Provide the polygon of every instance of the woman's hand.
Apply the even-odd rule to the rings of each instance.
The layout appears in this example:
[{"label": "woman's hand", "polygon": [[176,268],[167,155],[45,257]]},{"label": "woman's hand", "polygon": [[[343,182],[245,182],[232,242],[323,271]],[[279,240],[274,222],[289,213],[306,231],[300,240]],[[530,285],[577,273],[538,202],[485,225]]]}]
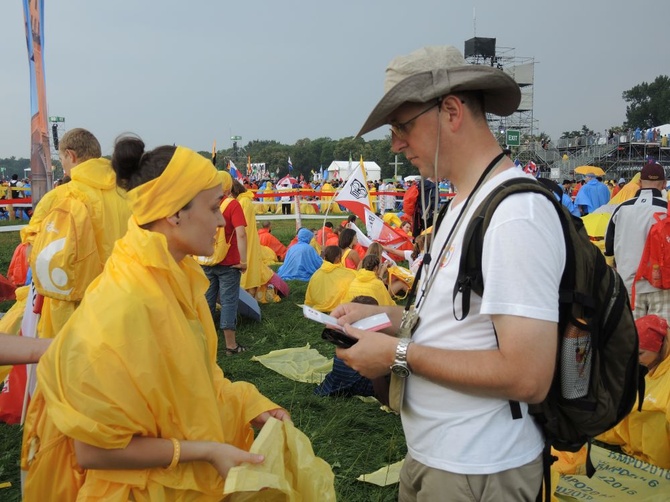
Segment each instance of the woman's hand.
[{"label": "woman's hand", "polygon": [[255,454],[242,450],[232,445],[224,443],[214,443],[207,460],[217,471],[222,478],[226,478],[230,469],[243,463],[258,464],[262,463],[265,459],[264,455]]},{"label": "woman's hand", "polygon": [[289,412],[282,408],[276,408],[262,413],[256,417],[251,421],[252,426],[257,428],[261,428],[267,421],[271,417],[275,418],[281,421],[284,421],[292,423]]}]

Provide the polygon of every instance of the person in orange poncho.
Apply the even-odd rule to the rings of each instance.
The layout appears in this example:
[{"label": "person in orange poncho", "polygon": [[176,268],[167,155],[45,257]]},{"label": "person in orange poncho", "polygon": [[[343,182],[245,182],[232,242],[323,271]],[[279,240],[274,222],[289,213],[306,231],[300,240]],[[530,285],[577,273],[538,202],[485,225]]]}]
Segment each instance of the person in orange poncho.
[{"label": "person in orange poncho", "polygon": [[323,248],[327,247],[326,241],[327,243],[328,239],[334,235],[333,226],[332,222],[327,221],[322,228],[317,231],[315,235],[315,238],[318,244]]},{"label": "person in orange poncho", "polygon": [[324,260],[321,266],[312,276],[309,281],[305,298],[305,304],[323,312],[330,312],[341,303],[347,291],[350,284],[357,275],[354,271],[346,268],[341,264],[342,250],[337,246],[328,246],[324,248],[323,255]]},{"label": "person in orange poncho", "polygon": [[287,249],[271,232],[271,221],[267,220],[262,222],[261,227],[258,231],[259,240],[261,245],[270,248],[275,254],[280,261],[283,261],[286,253]]},{"label": "person in orange poncho", "polygon": [[213,254],[215,231],[225,223],[219,207],[223,198],[224,173],[217,171],[208,159],[185,147],[163,146],[145,153],[143,142],[135,136],[117,139],[112,161],[120,187],[127,189],[132,215],[126,235],[117,243],[102,274],[91,284],[82,302],[40,361],[38,368],[38,387],[30,406],[23,439],[22,468],[27,470],[24,500],[176,501],[180,500],[221,501],[226,474],[235,464],[263,462],[264,456],[248,453],[253,439],[252,425],[261,426],[271,417],[290,421],[288,412],[260,394],[250,382],[230,382],[216,363],[217,336],[205,297],[208,282],[199,264],[189,255],[206,256]]}]

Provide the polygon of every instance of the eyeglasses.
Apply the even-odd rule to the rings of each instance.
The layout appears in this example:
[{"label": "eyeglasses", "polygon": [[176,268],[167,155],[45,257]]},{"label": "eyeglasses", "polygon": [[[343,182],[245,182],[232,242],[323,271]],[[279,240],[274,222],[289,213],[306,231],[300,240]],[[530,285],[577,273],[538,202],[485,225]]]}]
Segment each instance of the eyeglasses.
[{"label": "eyeglasses", "polygon": [[421,116],[434,108],[440,105],[440,101],[437,101],[430,106],[419,113],[413,117],[406,121],[401,123],[395,123],[391,122],[390,125],[391,132],[400,139],[404,139],[407,135],[409,131],[409,125]]}]

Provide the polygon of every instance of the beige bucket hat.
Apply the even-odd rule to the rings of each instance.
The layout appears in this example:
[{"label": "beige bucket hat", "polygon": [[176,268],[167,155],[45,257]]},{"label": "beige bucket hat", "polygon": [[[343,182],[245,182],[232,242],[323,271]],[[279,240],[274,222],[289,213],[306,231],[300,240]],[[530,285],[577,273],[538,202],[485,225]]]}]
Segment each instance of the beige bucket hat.
[{"label": "beige bucket hat", "polygon": [[405,102],[423,103],[454,92],[463,91],[483,91],[485,111],[501,116],[508,116],[516,111],[522,98],[519,87],[512,77],[501,70],[485,65],[468,64],[458,49],[452,46],[429,46],[417,50],[406,56],[400,56],[392,60],[387,68],[384,86],[385,94],[376,106],[357,135],[361,136],[385,124],[389,115]]}]

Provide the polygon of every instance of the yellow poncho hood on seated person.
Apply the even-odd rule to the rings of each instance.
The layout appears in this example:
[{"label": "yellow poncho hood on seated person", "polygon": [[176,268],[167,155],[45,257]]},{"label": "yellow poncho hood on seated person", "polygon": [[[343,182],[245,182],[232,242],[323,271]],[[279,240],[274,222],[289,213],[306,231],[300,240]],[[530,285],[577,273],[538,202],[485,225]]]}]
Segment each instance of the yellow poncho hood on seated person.
[{"label": "yellow poncho hood on seated person", "polygon": [[[248,382],[229,382],[216,362],[217,336],[204,295],[208,282],[199,265],[189,256],[177,264],[168,250],[165,235],[140,228],[136,221],[151,221],[173,213],[174,205],[183,205],[183,198],[175,197],[172,204],[135,207],[128,232],[116,245],[103,273],[91,284],[80,306],[38,365],[38,396],[33,401],[24,432],[22,466],[29,469],[26,485],[26,500],[68,500],[94,498],[107,501],[144,500],[221,500],[224,483],[212,465],[203,462],[178,464],[174,470],[159,468],[136,470],[90,470],[78,473],[72,447],[72,438],[105,449],[123,448],[136,436],[225,442],[247,450],[254,441],[250,421],[261,413],[278,407]],[[197,174],[184,184],[172,183],[172,189],[193,184]],[[218,174],[206,184],[222,183]],[[150,189],[160,196],[160,185]]]},{"label": "yellow poncho hood on seated person", "polygon": [[346,294],[342,302],[348,302],[357,296],[370,296],[376,299],[380,306],[391,306],[396,305],[382,280],[378,278],[375,272],[363,269],[356,271],[356,277],[350,284]]},{"label": "yellow poncho hood on seated person", "polygon": [[341,303],[348,290],[350,283],[354,280],[356,273],[352,270],[345,267],[340,263],[334,264],[324,260],[321,266],[312,276],[309,281],[306,292],[305,304],[323,312],[330,312]]}]

